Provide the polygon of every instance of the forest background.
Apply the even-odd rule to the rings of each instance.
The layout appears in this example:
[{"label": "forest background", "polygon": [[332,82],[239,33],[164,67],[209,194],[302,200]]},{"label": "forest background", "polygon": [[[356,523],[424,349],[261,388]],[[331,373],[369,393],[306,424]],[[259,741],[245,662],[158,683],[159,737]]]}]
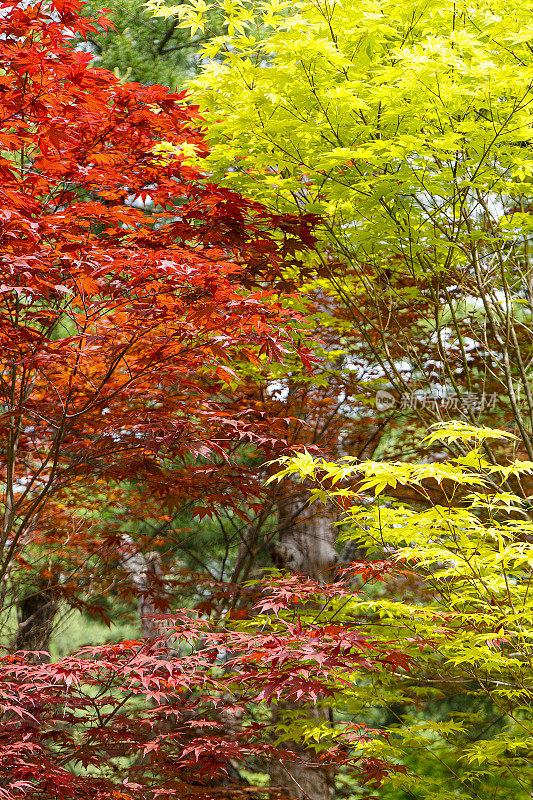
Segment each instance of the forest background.
[{"label": "forest background", "polygon": [[329,2],[139,4],[136,0],[111,3],[110,26],[96,3],[2,3],[2,194],[1,371],[4,502],[2,538],[2,724],[0,746],[1,798],[295,797],[299,799],[532,797],[531,634],[533,416],[531,332],[532,10],[527,4],[365,3],[353,9]]}]

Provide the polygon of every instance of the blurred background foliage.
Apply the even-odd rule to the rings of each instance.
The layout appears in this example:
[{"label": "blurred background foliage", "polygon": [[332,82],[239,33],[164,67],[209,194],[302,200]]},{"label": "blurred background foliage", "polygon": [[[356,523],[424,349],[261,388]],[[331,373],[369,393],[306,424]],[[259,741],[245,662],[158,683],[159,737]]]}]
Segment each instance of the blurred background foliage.
[{"label": "blurred background foliage", "polygon": [[[210,37],[201,33],[191,38],[188,30],[177,27],[177,20],[172,18],[166,20],[152,16],[139,0],[108,0],[105,4],[114,27],[88,39],[88,47],[95,56],[95,65],[109,70],[125,81],[139,82],[144,85],[158,84],[167,85],[173,90],[180,89],[185,80],[198,70],[198,49]],[[94,17],[102,7],[100,0],[88,0],[83,9],[84,16]],[[214,14],[210,30],[217,30],[217,20]]]}]

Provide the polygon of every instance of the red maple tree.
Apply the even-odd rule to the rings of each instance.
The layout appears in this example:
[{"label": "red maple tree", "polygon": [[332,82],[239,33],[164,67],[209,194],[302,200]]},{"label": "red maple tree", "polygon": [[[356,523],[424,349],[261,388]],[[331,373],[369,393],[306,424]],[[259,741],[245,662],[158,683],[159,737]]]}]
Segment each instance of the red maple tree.
[{"label": "red maple tree", "polygon": [[[262,208],[204,181],[201,173],[185,165],[186,147],[204,150],[197,110],[165,87],[124,84],[107,71],[91,67],[91,56],[73,43],[95,28],[96,21],[79,17],[79,0],[57,0],[51,3],[0,2],[0,243],[0,353],[1,435],[7,439],[0,469],[6,487],[0,580],[5,578],[22,544],[46,530],[47,511],[67,489],[89,493],[96,480],[143,479],[154,492],[174,498],[195,497],[232,500],[241,481],[248,492],[254,490],[232,455],[241,441],[270,446],[280,441],[281,429],[275,419],[242,406],[238,391],[228,398],[221,389],[235,378],[231,365],[234,360],[281,359],[284,349],[294,350],[290,315],[281,305],[271,283],[282,262],[308,235],[306,221],[270,216]],[[156,149],[162,140],[174,148],[165,158]]]},{"label": "red maple tree", "polygon": [[[252,788],[233,778],[229,765],[260,771],[266,761],[287,762],[303,757],[291,747],[291,730],[272,726],[267,707],[296,700],[305,703],[331,702],[343,691],[348,674],[352,680],[379,670],[409,669],[410,661],[401,652],[376,642],[356,620],[353,626],[328,622],[328,604],[354,595],[340,583],[326,585],[296,577],[272,582],[250,610],[213,621],[182,613],[168,616],[165,636],[151,641],[130,641],[86,649],[52,664],[30,664],[22,654],[0,658],[0,681],[4,714],[0,732],[0,794],[1,800],[82,798],[148,800],[159,798],[236,798],[248,796]],[[365,783],[379,781],[388,773],[405,769],[365,756],[359,745],[380,732],[347,721],[314,746],[314,765],[305,753],[307,766],[346,765]],[[322,610],[303,626],[294,613],[300,602],[320,602]],[[353,565],[352,574],[381,576],[391,565]],[[253,796],[280,798],[290,796],[282,787],[256,788]]]}]

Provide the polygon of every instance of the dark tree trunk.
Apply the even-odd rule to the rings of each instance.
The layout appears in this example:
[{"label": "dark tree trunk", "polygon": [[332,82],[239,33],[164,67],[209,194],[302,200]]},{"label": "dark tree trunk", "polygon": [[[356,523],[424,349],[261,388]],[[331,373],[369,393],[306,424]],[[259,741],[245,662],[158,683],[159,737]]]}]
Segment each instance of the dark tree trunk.
[{"label": "dark tree trunk", "polygon": [[[302,573],[319,581],[326,582],[334,580],[334,567],[337,561],[337,554],[334,546],[336,529],[333,525],[335,514],[317,503],[309,507],[305,505],[305,497],[282,498],[279,508],[279,539],[273,549],[273,557],[277,566],[285,571]],[[331,800],[334,792],[335,770],[330,766],[318,765],[315,752],[296,742],[290,742],[285,745],[294,751],[297,760],[284,763],[271,763],[268,768],[273,786],[284,786],[288,795],[299,800]],[[280,704],[274,717],[281,718],[284,710],[297,711],[303,716],[311,719],[331,721],[331,709],[305,706],[296,703]]]},{"label": "dark tree trunk", "polygon": [[44,583],[26,594],[17,604],[18,627],[14,644],[15,650],[45,651],[40,660],[49,661],[49,655],[50,639],[54,618],[57,612],[58,606],[53,587],[49,584]]}]

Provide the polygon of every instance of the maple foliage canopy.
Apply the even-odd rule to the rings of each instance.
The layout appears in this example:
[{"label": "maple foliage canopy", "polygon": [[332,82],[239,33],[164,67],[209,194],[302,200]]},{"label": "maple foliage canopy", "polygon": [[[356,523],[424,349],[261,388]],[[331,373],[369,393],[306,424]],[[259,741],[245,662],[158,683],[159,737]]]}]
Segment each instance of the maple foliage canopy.
[{"label": "maple foliage canopy", "polygon": [[[191,798],[244,797],[247,790],[227,774],[229,763],[256,768],[267,759],[285,763],[302,757],[291,749],[291,724],[272,725],[268,707],[294,699],[309,703],[332,702],[349,684],[345,678],[410,668],[410,659],[390,644],[377,643],[357,621],[352,624],[327,622],[335,603],[345,603],[354,594],[341,584],[327,584],[294,577],[273,581],[246,613],[230,614],[218,622],[183,613],[166,616],[164,636],[150,641],[128,641],[106,646],[83,648],[80,652],[51,664],[31,664],[20,654],[0,658],[0,683],[4,713],[0,742],[0,797],[4,800],[27,798],[82,798],[148,800],[163,797]],[[348,721],[316,739],[312,767],[327,764],[348,765],[365,782],[381,780],[387,773],[404,770],[375,757],[367,758],[360,746],[380,732]],[[322,613],[313,612],[314,622],[293,620],[298,602],[311,600],[323,604]],[[388,563],[353,565],[351,574],[377,578],[392,568]],[[268,797],[288,797],[285,789],[271,787]]]},{"label": "maple foliage canopy", "polygon": [[[100,485],[142,480],[155,495],[231,504],[253,497],[253,481],[239,464],[240,441],[272,449],[283,443],[283,424],[262,407],[243,404],[234,363],[266,364],[300,350],[301,322],[280,300],[275,278],[301,247],[312,245],[307,220],[270,215],[260,206],[204,181],[201,171],[186,166],[187,153],[205,151],[197,110],[164,87],[123,84],[107,71],[92,68],[90,55],[74,44],[98,23],[80,17],[77,0],[57,0],[51,3],[0,2],[0,350],[1,434],[7,440],[0,467],[5,487],[0,586],[24,569],[39,572],[31,557],[40,550],[49,587],[53,571],[50,536],[65,558],[81,547],[80,565],[98,549],[70,528],[60,501],[76,503],[80,519],[94,508]],[[267,707],[287,701],[326,702],[343,687],[342,670],[364,673],[409,666],[392,646],[376,646],[359,627],[329,626],[320,619],[305,627],[293,616],[298,601],[345,599],[345,588],[287,579],[249,612],[240,608],[218,612],[218,617],[168,615],[161,639],[90,648],[53,663],[41,663],[30,652],[0,658],[0,800],[86,798],[101,800],[150,800],[159,797],[218,797],[232,763],[298,758],[286,744],[290,731],[274,737]],[[379,779],[389,767],[352,752],[369,733],[350,725],[316,748],[316,764],[353,762],[364,780]],[[226,796],[242,795],[242,787],[226,784]]]},{"label": "maple foliage canopy", "polygon": [[237,392],[228,398],[223,388],[236,377],[231,365],[236,360],[280,359],[285,349],[295,350],[289,317],[270,287],[283,259],[292,258],[303,237],[310,244],[306,223],[290,217],[275,217],[231,192],[202,181],[202,173],[184,165],[187,152],[205,152],[197,110],[164,87],[122,83],[108,71],[91,67],[91,56],[73,42],[109,21],[82,19],[78,0],[57,0],[51,4],[0,2],[0,191],[1,245],[0,272],[1,432],[8,444],[0,467],[6,486],[1,575],[5,575],[23,537],[38,528],[43,509],[54,493],[85,479],[150,479],[153,491],[179,496],[232,497],[232,487],[242,476],[230,456],[241,440],[271,445],[281,438],[275,422],[242,406]]}]

